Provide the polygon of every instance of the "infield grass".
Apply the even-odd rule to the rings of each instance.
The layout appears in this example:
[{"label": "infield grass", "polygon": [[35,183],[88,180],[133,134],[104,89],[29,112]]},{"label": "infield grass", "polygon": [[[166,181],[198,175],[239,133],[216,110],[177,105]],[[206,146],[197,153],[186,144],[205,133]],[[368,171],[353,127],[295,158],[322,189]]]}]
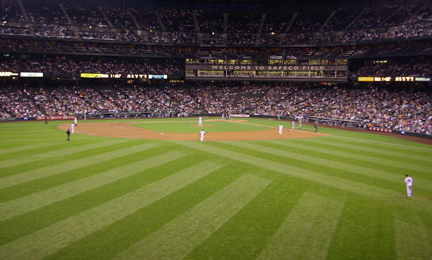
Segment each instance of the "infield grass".
[{"label": "infield grass", "polygon": [[[113,138],[72,134],[70,143],[66,141],[66,134],[56,128],[61,122],[0,123],[0,259],[255,259],[432,259],[432,147],[386,136],[320,127],[317,131],[331,135],[305,139],[215,142],[146,140]],[[244,123],[212,121],[220,119],[204,117],[205,132],[244,131],[257,131],[277,127],[281,121],[250,118]],[[159,132],[197,132],[197,118],[131,120],[135,126]],[[404,179],[407,173],[414,178],[413,197],[407,199]],[[314,131],[312,125],[302,125],[302,131]],[[291,128],[291,122],[282,122],[287,129]]]},{"label": "infield grass", "polygon": [[218,132],[241,131],[256,131],[267,130],[276,127],[277,125],[274,126],[270,125],[263,125],[251,122],[244,120],[230,120],[220,121],[219,119],[211,118],[203,118],[203,126],[198,126],[198,121],[192,118],[188,118],[183,120],[171,120],[171,122],[166,119],[152,120],[148,120],[137,122],[132,126],[134,126],[157,132],[191,133],[195,133],[200,131],[201,129],[205,129],[206,132]]}]

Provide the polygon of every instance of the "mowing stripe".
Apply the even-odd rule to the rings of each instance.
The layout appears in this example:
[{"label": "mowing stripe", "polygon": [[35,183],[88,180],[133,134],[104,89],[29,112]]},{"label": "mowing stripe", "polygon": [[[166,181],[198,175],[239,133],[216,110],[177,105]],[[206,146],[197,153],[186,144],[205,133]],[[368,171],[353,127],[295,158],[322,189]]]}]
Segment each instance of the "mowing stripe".
[{"label": "mowing stripe", "polygon": [[394,150],[390,150],[375,148],[365,147],[354,145],[339,142],[341,141],[339,140],[330,141],[317,138],[313,138],[313,140],[305,138],[305,139],[300,140],[302,141],[322,144],[327,145],[335,146],[343,148],[354,149],[361,151],[376,153],[381,153],[397,157],[401,157],[403,159],[408,158],[421,161],[430,162],[432,157],[428,156],[423,156],[400,152],[395,152]]},{"label": "mowing stripe", "polygon": [[343,207],[343,203],[308,193],[305,193],[292,210],[284,222],[273,237],[271,238],[269,243],[257,259],[261,260],[268,259],[326,259],[327,253],[330,246],[332,237],[338,224]]},{"label": "mowing stripe", "polygon": [[[231,142],[230,145],[244,148],[256,151],[263,152],[275,155],[310,163],[318,164],[323,166],[330,167],[336,169],[377,178],[395,182],[400,183],[402,178],[405,178],[399,174],[395,174],[360,166],[328,160],[287,151],[266,147],[244,142]],[[420,178],[416,186],[427,189],[431,189],[432,185],[432,181],[424,180]],[[357,159],[356,154],[351,156]]]},{"label": "mowing stripe", "polygon": [[105,203],[47,227],[34,233],[4,245],[0,247],[0,259],[4,260],[11,259],[15,260],[22,259],[41,259],[111,224],[147,206],[196,181],[221,168],[222,166],[209,162],[205,161],[176,173],[132,192]]},{"label": "mowing stripe", "polygon": [[411,223],[407,223],[396,219],[395,222],[396,240],[396,244],[397,260],[407,260],[432,259],[432,245],[430,242],[432,237],[432,233],[428,230],[424,229],[422,224],[417,223],[417,225]]},{"label": "mowing stripe", "polygon": [[47,152],[15,159],[6,160],[1,162],[0,169],[26,163],[29,163],[44,159],[51,157],[61,156],[68,155],[88,150],[95,149],[129,141],[126,139],[113,140],[102,142],[93,143],[85,145],[57,150]]},{"label": "mowing stripe", "polygon": [[209,198],[175,219],[154,233],[145,238],[113,259],[165,259],[169,260],[176,259],[182,259],[189,254],[192,250],[206,239],[241,209],[267,186],[271,181],[248,174],[241,177]]},{"label": "mowing stripe", "polygon": [[175,151],[156,156],[137,162],[113,169],[94,175],[71,182],[23,197],[0,204],[0,221],[31,211],[50,204],[79,194],[83,192],[91,190],[104,185],[130,176],[146,170],[169,162],[185,156],[185,155]]},{"label": "mowing stripe", "polygon": [[371,140],[356,138],[344,136],[331,135],[333,136],[329,136],[329,138],[345,139],[349,139],[355,142],[358,142],[364,144],[365,142],[376,143],[380,145],[383,145],[391,147],[401,147],[405,149],[410,149],[416,151],[420,150],[424,150],[427,152],[432,152],[432,148],[422,147],[416,147],[409,145],[398,144],[385,142],[379,141]]},{"label": "mowing stripe", "polygon": [[416,171],[426,173],[430,173],[430,167],[426,167],[411,163],[404,163],[397,159],[391,160],[369,156],[362,155],[349,153],[345,151],[336,151],[332,149],[328,149],[315,146],[301,144],[292,142],[270,141],[266,141],[267,143],[271,143],[288,147],[296,149],[301,149],[309,151],[322,153],[351,159],[354,158],[357,160],[379,164],[385,165],[389,165],[411,171]]},{"label": "mowing stripe", "polygon": [[219,148],[199,142],[173,141],[169,141],[174,143],[220,156],[226,158],[239,161],[270,170],[281,173],[315,182],[324,185],[366,196],[371,197],[410,208],[426,211],[432,214],[432,205],[427,201],[409,199],[405,199],[405,186],[402,185],[401,192],[397,192],[345,179],[327,175],[316,172],[271,161],[264,159],[243,154]]},{"label": "mowing stripe", "polygon": [[3,154],[5,154],[19,152],[34,149],[42,148],[52,146],[57,145],[65,142],[43,142],[45,143],[40,143],[28,145],[2,149],[0,151],[0,155]]},{"label": "mowing stripe", "polygon": [[45,167],[22,173],[4,177],[0,179],[0,189],[43,178],[84,167],[98,163],[107,161],[112,160],[116,158],[131,154],[140,152],[157,147],[157,145],[153,143],[146,143],[113,151],[107,153],[90,156],[85,158],[79,159]]}]

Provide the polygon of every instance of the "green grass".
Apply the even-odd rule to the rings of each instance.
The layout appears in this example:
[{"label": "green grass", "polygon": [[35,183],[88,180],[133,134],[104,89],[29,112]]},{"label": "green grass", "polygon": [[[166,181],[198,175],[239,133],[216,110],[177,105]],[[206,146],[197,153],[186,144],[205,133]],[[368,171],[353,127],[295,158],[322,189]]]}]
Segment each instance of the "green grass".
[{"label": "green grass", "polygon": [[[213,142],[142,140],[111,138],[73,134],[70,142],[66,142],[66,134],[56,127],[63,122],[21,122],[0,124],[0,259],[253,259],[432,259],[432,147],[386,136],[319,127],[319,132],[332,134],[328,136],[305,139],[235,142]],[[197,132],[197,118],[130,120],[135,126],[159,132]],[[208,121],[214,118],[204,117],[205,132],[265,130],[279,125],[280,121],[251,118],[247,119],[250,124]],[[407,199],[404,181],[406,172],[414,178],[413,197]],[[302,131],[314,131],[312,125],[303,125]],[[290,128],[291,122],[283,122],[285,127]],[[104,123],[114,120],[90,121]]]},{"label": "green grass", "polygon": [[198,132],[202,129],[205,129],[206,132],[217,132],[240,131],[258,131],[271,129],[274,126],[259,125],[255,124],[251,124],[248,122],[243,123],[235,121],[236,120],[215,121],[214,122],[215,118],[203,118],[203,127],[197,127],[198,123],[196,119],[192,118],[188,118],[188,120],[175,120],[161,119],[157,120],[136,122],[133,126],[153,131],[160,132],[187,133],[194,133]]}]

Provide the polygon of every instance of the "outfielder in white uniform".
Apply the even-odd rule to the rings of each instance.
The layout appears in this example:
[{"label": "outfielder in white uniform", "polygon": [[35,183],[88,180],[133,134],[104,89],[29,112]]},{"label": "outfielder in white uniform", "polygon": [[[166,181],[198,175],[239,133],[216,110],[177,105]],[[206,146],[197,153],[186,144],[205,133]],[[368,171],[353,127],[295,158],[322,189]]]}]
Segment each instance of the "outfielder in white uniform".
[{"label": "outfielder in white uniform", "polygon": [[279,135],[283,134],[282,133],[283,126],[281,123],[278,128],[279,128]]},{"label": "outfielder in white uniform", "polygon": [[199,120],[198,125],[201,126],[202,126],[202,117],[199,117]]},{"label": "outfielder in white uniform", "polygon": [[200,141],[203,141],[205,133],[206,132],[202,129],[200,132],[199,137],[200,135]]},{"label": "outfielder in white uniform", "polygon": [[71,124],[71,133],[74,133],[74,129],[75,125],[73,124]]},{"label": "outfielder in white uniform", "polygon": [[413,182],[412,178],[407,175],[409,174],[406,174],[405,183],[406,183],[407,193],[407,197],[411,197],[412,191],[412,186]]},{"label": "outfielder in white uniform", "polygon": [[293,119],[292,124],[292,129],[290,130],[294,130],[295,128],[295,121]]}]

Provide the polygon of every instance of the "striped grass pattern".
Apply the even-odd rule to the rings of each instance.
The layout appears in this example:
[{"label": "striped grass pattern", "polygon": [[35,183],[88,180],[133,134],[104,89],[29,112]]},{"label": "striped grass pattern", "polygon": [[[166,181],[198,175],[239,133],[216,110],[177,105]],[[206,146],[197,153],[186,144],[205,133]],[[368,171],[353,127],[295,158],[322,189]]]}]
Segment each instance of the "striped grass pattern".
[{"label": "striped grass pattern", "polygon": [[[307,139],[216,142],[142,140],[90,136],[73,134],[70,142],[66,142],[66,134],[56,128],[63,122],[0,123],[0,259],[272,259],[432,259],[432,147],[384,136],[319,127],[319,131],[331,135]],[[167,132],[192,132],[201,130],[192,126],[197,118],[177,119],[133,120],[137,126],[152,130]],[[249,124],[207,121],[212,118],[204,118],[203,124],[226,131],[266,130],[279,126],[279,121],[259,119],[247,119]],[[407,173],[414,178],[413,197],[407,199],[404,179]],[[303,124],[302,131],[314,131],[312,126]],[[282,122],[289,128],[291,122]]]}]

